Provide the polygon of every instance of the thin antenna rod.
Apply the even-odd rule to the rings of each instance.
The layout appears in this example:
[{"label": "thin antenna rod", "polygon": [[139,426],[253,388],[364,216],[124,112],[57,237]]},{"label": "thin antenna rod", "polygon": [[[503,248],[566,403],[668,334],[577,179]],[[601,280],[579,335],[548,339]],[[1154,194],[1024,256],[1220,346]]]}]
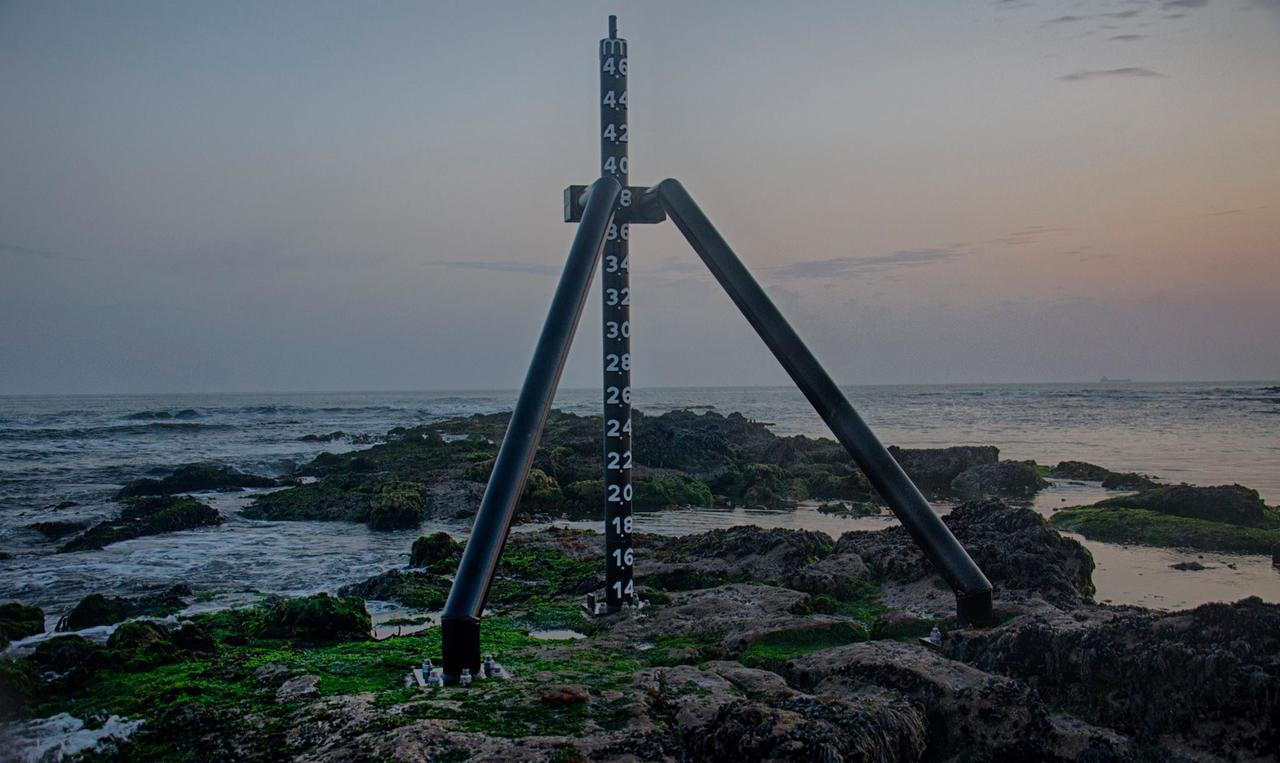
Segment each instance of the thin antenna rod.
[{"label": "thin antenna rod", "polygon": [[617,15],[611,15],[608,17],[609,31],[609,39],[617,39]]}]

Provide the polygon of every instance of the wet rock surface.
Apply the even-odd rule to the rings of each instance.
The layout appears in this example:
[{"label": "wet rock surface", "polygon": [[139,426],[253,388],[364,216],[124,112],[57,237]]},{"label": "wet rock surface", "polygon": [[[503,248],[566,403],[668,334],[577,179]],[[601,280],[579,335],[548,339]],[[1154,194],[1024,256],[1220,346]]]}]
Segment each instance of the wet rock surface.
[{"label": "wet rock surface", "polygon": [[[1092,574],[1094,563],[1091,554],[1077,542],[1061,536],[1038,514],[1030,509],[1009,507],[996,499],[963,503],[943,519],[991,581],[998,595],[1004,598],[1034,596],[1065,607],[1080,602],[1093,594]],[[911,584],[935,573],[932,566],[902,527],[897,527],[874,533],[854,532],[843,534],[835,548],[836,553],[854,553],[864,560],[875,579]]]},{"label": "wet rock surface", "polygon": [[[322,596],[269,601],[256,608],[185,617],[176,625],[133,620],[120,627],[104,647],[73,636],[52,639],[0,671],[0,697],[17,697],[4,713],[113,712],[146,721],[116,756],[121,760],[172,756],[183,748],[217,759],[318,761],[431,759],[712,761],[1254,760],[1271,756],[1280,741],[1280,607],[1250,600],[1167,614],[1091,601],[1093,561],[1080,545],[1059,535],[1032,511],[987,499],[960,505],[945,520],[994,582],[997,625],[983,629],[954,627],[954,598],[900,528],[845,534],[837,541],[814,533],[746,527],[680,538],[637,536],[642,570],[662,570],[641,588],[646,607],[591,619],[578,609],[584,593],[601,591],[602,539],[597,534],[558,529],[512,534],[491,591],[481,644],[509,669],[511,678],[425,691],[406,681],[410,668],[440,656],[439,628],[375,642],[360,598]],[[414,545],[413,563],[374,580],[415,580],[441,592],[461,548],[429,535]],[[573,631],[586,638],[547,641],[529,634],[544,627]],[[938,647],[919,641],[936,626],[942,635]]]},{"label": "wet rock surface", "polygon": [[1134,473],[1120,473],[1091,463],[1079,461],[1061,461],[1048,472],[1048,476],[1055,478],[1099,482],[1105,488],[1119,490],[1145,490],[1159,487],[1158,483],[1148,476]]},{"label": "wet rock surface", "polygon": [[19,602],[7,602],[0,605],[0,649],[4,648],[12,641],[41,633],[45,631],[44,612],[38,607],[25,605]]},{"label": "wet rock surface", "polygon": [[1148,744],[1167,738],[1178,745],[1228,759],[1273,755],[1280,740],[1280,608],[1252,597],[1233,604],[1208,604],[1185,612],[1155,613],[1135,609],[1085,607],[1066,618],[1046,618],[1028,612],[991,631],[963,630],[949,635],[945,653],[979,669],[1012,676],[1034,685],[1042,698],[1083,718]]},{"label": "wet rock surface", "polygon": [[213,491],[237,491],[247,488],[262,488],[278,486],[279,482],[272,478],[243,473],[231,468],[215,464],[189,464],[177,468],[170,474],[160,479],[142,478],[127,483],[115,496],[119,499],[148,495],[172,495],[182,493]]},{"label": "wet rock surface", "polygon": [[[646,508],[733,505],[785,509],[807,499],[860,508],[860,512],[873,513],[878,501],[871,486],[840,445],[832,440],[773,434],[766,425],[735,414],[679,410],[652,417],[637,413],[633,421],[634,450],[633,479],[635,507]],[[509,418],[505,413],[448,420],[427,426],[394,429],[375,447],[340,454],[322,453],[291,476],[315,480],[257,497],[241,514],[247,518],[277,520],[299,519],[365,522],[374,527],[414,527],[418,521],[465,518],[475,513]],[[605,492],[599,473],[599,418],[554,411],[549,416],[517,514],[517,521],[525,522],[557,517],[589,518],[597,515]],[[907,471],[928,495],[946,499],[987,495],[1026,500],[1045,484],[1033,466],[999,460],[999,450],[991,445],[932,449],[891,449]]]},{"label": "wet rock surface", "polygon": [[66,615],[59,620],[56,630],[62,632],[118,623],[134,617],[165,617],[185,608],[192,593],[189,587],[179,584],[159,593],[135,597],[114,597],[95,593],[85,597]]},{"label": "wet rock surface", "polygon": [[1089,538],[1111,542],[1252,554],[1268,554],[1280,543],[1280,509],[1267,506],[1255,491],[1239,485],[1202,487],[1183,484],[1164,486],[1103,500],[1091,506],[1071,508],[1054,514],[1053,524],[1062,529],[1080,533]]},{"label": "wet rock surface", "polygon": [[1026,500],[1031,498],[1048,484],[1040,475],[1034,461],[1003,461],[993,464],[985,464],[968,469],[956,477],[951,484],[951,491],[962,498],[971,499],[998,497]]},{"label": "wet rock surface", "polygon": [[1159,487],[1134,494],[1105,499],[1094,505],[1098,507],[1122,507],[1149,510],[1165,514],[1250,527],[1271,528],[1280,527],[1280,513],[1268,507],[1256,491],[1239,485],[1204,487],[1188,485],[1173,485]]},{"label": "wet rock surface", "polygon": [[964,472],[978,466],[996,464],[999,460],[999,449],[993,446],[956,446],[944,448],[930,448],[918,449],[889,446],[889,452],[912,480],[923,491],[938,493],[948,491],[956,478]]},{"label": "wet rock surface", "polygon": [[217,510],[189,496],[142,496],[126,499],[122,511],[117,518],[101,522],[91,527],[61,546],[58,551],[66,552],[101,549],[111,544],[139,537],[219,525],[226,520]]}]

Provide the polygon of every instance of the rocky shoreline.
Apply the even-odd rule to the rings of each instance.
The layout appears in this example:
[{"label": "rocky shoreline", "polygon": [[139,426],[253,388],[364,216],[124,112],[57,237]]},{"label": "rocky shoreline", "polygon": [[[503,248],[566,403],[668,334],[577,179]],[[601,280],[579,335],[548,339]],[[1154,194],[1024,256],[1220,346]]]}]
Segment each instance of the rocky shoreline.
[{"label": "rocky shoreline", "polygon": [[[128,538],[216,525],[226,518],[192,494],[269,487],[239,513],[248,519],[361,522],[378,531],[417,528],[424,522],[466,521],[478,507],[509,415],[489,414],[447,420],[430,426],[391,429],[380,444],[339,454],[324,452],[292,472],[278,477],[258,476],[215,465],[189,464],[162,478],[141,478],[123,485],[114,498],[124,506],[119,515],[96,523],[45,520],[28,526],[67,551],[94,549]],[[927,498],[946,505],[990,497],[1025,506],[1052,481],[1095,484],[1112,491],[1137,491],[1086,507],[1060,507],[1052,521],[1062,529],[1107,542],[1253,554],[1280,553],[1280,510],[1266,506],[1256,492],[1240,486],[1163,485],[1148,475],[1119,472],[1081,461],[1065,461],[1051,467],[1031,461],[1002,460],[995,446],[889,449]],[[744,506],[782,511],[811,500],[825,513],[848,517],[877,515],[886,510],[864,475],[834,440],[774,435],[765,424],[734,414],[678,410],[655,416],[635,414],[634,504],[640,510]],[[595,518],[603,501],[603,483],[599,478],[599,418],[552,411],[515,522]]]},{"label": "rocky shoreline", "polygon": [[[46,637],[44,612],[28,603],[0,604],[0,645],[22,641],[0,661],[0,748],[21,749],[35,729],[73,729],[100,758],[203,760],[493,759],[530,760],[1263,760],[1280,747],[1280,607],[1254,599],[1169,613],[1095,603],[1091,554],[1055,528],[1115,542],[1280,555],[1280,513],[1247,487],[1172,485],[1074,460],[1049,466],[1002,459],[991,445],[891,450],[929,498],[954,508],[943,518],[996,585],[997,626],[985,629],[955,627],[951,593],[900,527],[840,534],[743,526],[675,537],[638,535],[643,609],[597,619],[582,615],[580,603],[603,586],[602,538],[592,532],[551,528],[512,534],[490,594],[483,644],[509,668],[510,679],[425,691],[406,681],[412,665],[441,656],[437,619],[463,546],[443,531],[421,537],[406,551],[410,562],[323,595],[296,599],[266,598],[255,608],[192,613],[198,593],[183,584],[140,597],[88,595]],[[261,488],[241,515],[250,519],[359,522],[381,531],[470,517],[479,502],[507,417],[480,415],[410,429],[396,428],[370,449],[318,456],[289,475],[264,477],[197,464],[121,487],[119,516],[68,526],[48,521],[32,528],[70,554],[132,538],[221,524],[211,492]],[[677,411],[637,418],[636,504],[669,509],[755,505],[785,512],[801,502],[838,517],[871,516],[885,511],[861,473],[832,440],[777,436],[743,416]],[[598,419],[555,412],[551,418],[517,520],[525,523],[596,516],[600,500]],[[1045,517],[1026,507],[1051,481],[1135,491]],[[407,610],[402,636],[376,641],[365,601],[392,602]],[[921,643],[937,627],[940,644]]]},{"label": "rocky shoreline", "polygon": [[[952,596],[901,528],[847,533],[834,540],[820,533],[740,527],[678,538],[640,536],[646,562],[639,570],[644,609],[589,619],[579,609],[583,595],[602,586],[601,537],[587,532],[551,529],[513,535],[492,592],[482,638],[512,677],[426,691],[406,682],[410,667],[439,655],[438,627],[374,642],[362,600],[352,594],[268,601],[256,608],[164,619],[129,619],[102,646],[75,635],[55,636],[1,668],[5,716],[40,718],[63,712],[97,725],[139,721],[128,736],[98,747],[104,759],[371,760],[467,759],[552,760],[1243,760],[1267,758],[1280,744],[1280,607],[1253,599],[1168,614],[1095,604],[1090,553],[1029,510],[988,499],[961,504],[945,520],[996,585],[998,625],[984,629],[955,627]],[[418,590],[446,590],[460,547],[448,538],[426,536],[412,548],[412,566],[393,571],[416,579]],[[936,625],[943,635],[937,648],[920,642]]]}]

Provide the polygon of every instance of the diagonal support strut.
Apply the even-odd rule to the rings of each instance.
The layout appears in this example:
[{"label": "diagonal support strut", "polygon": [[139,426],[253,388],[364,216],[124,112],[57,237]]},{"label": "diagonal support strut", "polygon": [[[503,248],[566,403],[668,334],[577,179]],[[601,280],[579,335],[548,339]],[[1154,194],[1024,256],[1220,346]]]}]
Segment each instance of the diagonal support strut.
[{"label": "diagonal support strut", "polygon": [[682,185],[677,180],[667,179],[647,191],[645,196],[658,201],[724,289],[916,542],[956,593],[958,618],[962,623],[988,625],[992,617],[992,587],[987,578],[857,412]]},{"label": "diagonal support strut", "polygon": [[598,265],[600,254],[621,193],[621,185],[614,178],[602,177],[590,187],[583,214],[517,401],[456,574],[442,616],[443,670],[446,682],[455,683],[465,667],[478,677],[481,663],[480,622],[488,592],[518,504]]}]

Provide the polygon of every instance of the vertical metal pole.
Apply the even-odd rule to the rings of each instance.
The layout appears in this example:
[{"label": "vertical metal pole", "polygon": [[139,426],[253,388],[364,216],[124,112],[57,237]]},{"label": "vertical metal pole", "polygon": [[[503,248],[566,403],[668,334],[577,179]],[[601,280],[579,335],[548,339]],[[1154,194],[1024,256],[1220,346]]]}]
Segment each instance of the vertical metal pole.
[{"label": "vertical metal pole", "polygon": [[634,200],[628,188],[627,42],[617,37],[616,16],[609,16],[609,36],[601,41],[599,53],[600,77],[601,176],[615,178],[622,187],[617,214],[609,230],[602,255],[604,432],[604,456],[606,579],[606,611],[615,612],[634,599],[632,533],[633,529],[631,469],[632,454],[629,253],[630,208]]}]

